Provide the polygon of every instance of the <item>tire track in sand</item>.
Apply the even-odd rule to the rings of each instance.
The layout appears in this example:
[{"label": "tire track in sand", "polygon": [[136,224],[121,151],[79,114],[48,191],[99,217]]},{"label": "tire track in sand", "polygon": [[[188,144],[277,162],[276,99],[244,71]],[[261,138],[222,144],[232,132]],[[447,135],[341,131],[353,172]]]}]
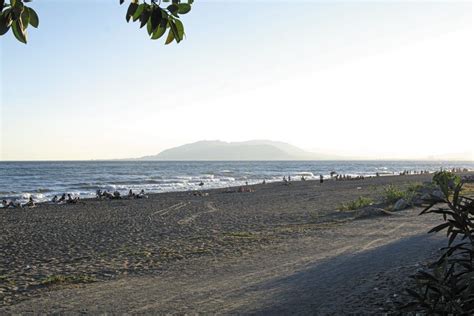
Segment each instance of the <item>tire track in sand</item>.
[{"label": "tire track in sand", "polygon": [[164,209],[156,211],[149,216],[150,221],[152,218],[152,216],[156,215],[160,215],[162,216],[170,212],[171,211],[176,211],[192,203],[190,202],[181,202],[174,204]]},{"label": "tire track in sand", "polygon": [[201,215],[210,213],[217,212],[218,210],[214,205],[212,202],[207,202],[206,201],[205,206],[207,209],[207,211],[199,212],[178,221],[178,224],[183,225],[189,224],[189,223],[193,221]]}]

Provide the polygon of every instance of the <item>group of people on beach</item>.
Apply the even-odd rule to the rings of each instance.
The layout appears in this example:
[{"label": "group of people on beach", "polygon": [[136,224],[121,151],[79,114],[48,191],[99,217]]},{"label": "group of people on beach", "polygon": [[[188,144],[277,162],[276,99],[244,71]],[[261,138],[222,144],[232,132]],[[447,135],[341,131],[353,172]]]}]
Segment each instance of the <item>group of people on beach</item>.
[{"label": "group of people on beach", "polygon": [[23,204],[20,202],[11,200],[9,201],[5,199],[2,200],[2,207],[5,208],[18,208],[29,207],[29,208],[37,206],[32,196],[30,196],[27,202]]},{"label": "group of people on beach", "polygon": [[[105,190],[103,191],[99,189],[96,192],[96,197],[100,199],[120,199],[124,198],[129,199],[139,199],[148,198],[148,196],[143,189],[138,193],[135,193],[130,189],[127,196],[123,196],[117,191],[110,193]],[[25,207],[32,208],[36,206],[36,202],[31,194],[26,203],[22,203],[19,201],[2,199],[1,204],[2,208],[21,208]],[[77,204],[80,200],[79,196],[74,197],[69,193],[63,193],[59,198],[57,194],[51,199],[50,203],[55,204]]]},{"label": "group of people on beach", "polygon": [[408,170],[403,170],[405,171],[399,172],[399,175],[414,175],[418,174],[422,175],[424,174],[428,174],[431,173],[427,170],[423,170],[419,171],[415,170],[412,171]]},{"label": "group of people on beach", "polygon": [[[289,177],[283,176],[283,182],[286,186],[287,185],[291,184],[292,179],[290,175],[287,176]],[[319,180],[321,184],[324,182],[324,178],[322,174],[319,176]],[[306,177],[304,175],[299,179],[302,181],[306,181]],[[265,183],[265,179],[263,183],[264,185]]]},{"label": "group of people on beach", "polygon": [[[426,174],[430,174],[431,172],[427,170],[422,170],[420,171],[414,170],[415,171],[405,170],[401,172],[400,171],[399,175],[414,175],[419,174],[421,175]],[[445,170],[450,171],[453,173],[458,173],[467,172],[470,170],[466,168],[450,168],[452,169],[447,169]],[[441,168],[440,171],[442,171],[445,169]]]},{"label": "group of people on beach", "polygon": [[96,192],[96,197],[99,199],[121,199],[125,198],[130,199],[137,199],[148,198],[148,197],[143,189],[137,194],[132,191],[132,189],[129,190],[128,195],[124,196],[123,197],[119,191],[115,191],[111,193],[106,190],[103,191],[99,189]]},{"label": "group of people on beach", "polygon": [[337,175],[334,177],[336,181],[353,180],[363,180],[366,178],[362,175],[354,176],[342,174],[343,175]]},{"label": "group of people on beach", "polygon": [[[364,180],[367,176],[361,175],[354,176],[343,174],[339,174],[335,171],[331,171],[330,175],[331,179],[338,181],[353,180]],[[401,175],[427,174],[431,173],[427,170],[423,170],[419,171],[415,170],[413,171],[407,170],[402,171],[398,174]],[[469,170],[465,168],[452,168],[452,173],[459,172],[466,172]],[[283,183],[286,185],[290,184],[292,179],[291,176],[285,177],[284,175],[283,179]],[[325,181],[323,175],[319,175],[319,180],[321,184]],[[306,181],[305,176],[301,176],[301,181]],[[378,177],[380,176],[379,172],[376,172],[375,176]],[[265,184],[265,181],[262,183]]]},{"label": "group of people on beach", "polygon": [[14,201],[11,200],[9,201],[5,199],[3,199],[2,202],[2,207],[5,208],[20,208],[22,207],[21,203]]},{"label": "group of people on beach", "polygon": [[452,168],[451,171],[452,173],[456,173],[467,172],[470,170],[466,168]]},{"label": "group of people on beach", "polygon": [[81,199],[78,197],[71,197],[73,196],[69,193],[64,193],[60,196],[62,197],[57,198],[59,197],[56,195],[52,198],[51,203],[56,204],[61,204],[66,203],[71,204],[75,204]]},{"label": "group of people on beach", "polygon": [[[27,202],[23,204],[21,202],[17,201],[11,201],[3,200],[2,203],[3,208],[21,208],[25,207],[32,208],[36,206],[36,202],[32,195],[30,195]],[[74,197],[70,194],[63,193],[60,198],[56,195],[54,196],[50,202],[50,203],[57,204],[65,204],[63,203],[73,204],[77,203],[80,199],[79,197]]]}]

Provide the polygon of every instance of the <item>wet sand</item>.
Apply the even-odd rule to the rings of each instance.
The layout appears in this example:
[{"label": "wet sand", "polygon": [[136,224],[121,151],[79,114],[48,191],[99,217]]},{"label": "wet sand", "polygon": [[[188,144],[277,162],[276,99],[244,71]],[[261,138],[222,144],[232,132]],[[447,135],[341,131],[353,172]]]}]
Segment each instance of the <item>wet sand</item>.
[{"label": "wet sand", "polygon": [[[304,307],[303,313],[311,311],[310,305],[288,299],[286,304],[275,309],[285,298],[274,301],[260,282],[271,282],[284,276],[290,278],[312,267],[326,257],[340,260],[349,252],[353,255],[398,242],[404,238],[419,237],[438,219],[417,217],[417,210],[405,211],[392,215],[354,211],[338,211],[340,204],[365,196],[380,201],[384,187],[390,184],[405,187],[414,182],[429,181],[433,175],[413,175],[407,176],[382,177],[345,181],[325,181],[322,185],[316,181],[294,182],[289,186],[279,183],[250,186],[254,192],[238,193],[236,188],[209,190],[205,196],[196,196],[189,192],[177,192],[150,195],[148,199],[132,200],[86,200],[74,205],[40,205],[32,209],[0,209],[2,228],[0,235],[0,311],[9,312],[70,311],[81,312],[81,305],[86,304],[89,312],[107,311],[118,312],[136,311],[155,312],[288,312],[299,306]],[[246,285],[253,284],[255,291],[264,293],[265,303],[223,296],[212,304],[198,303],[205,298],[186,292],[206,280],[208,289],[214,289],[218,295],[227,286],[240,284],[242,289]],[[439,246],[439,240],[433,239],[431,245],[420,252],[415,251],[423,242],[406,244],[406,250],[417,255],[406,258],[413,267],[405,271],[404,278],[419,261],[425,259]],[[167,291],[167,300],[143,293],[132,301],[132,292],[140,293],[140,288],[147,288],[149,293],[156,291]],[[378,308],[375,312],[391,307],[384,305],[386,293],[379,292],[375,303],[363,308]],[[384,267],[383,261],[378,261],[378,271],[404,268],[394,263]],[[242,284],[245,274],[253,271],[256,277]],[[336,309],[319,309],[326,313],[342,311]],[[403,256],[404,247],[400,246],[396,253]],[[180,293],[177,300],[173,300],[169,294]],[[393,230],[394,234],[386,234],[384,224],[388,231]],[[281,281],[282,288],[288,289],[288,285]],[[269,273],[273,269],[281,269],[275,274]],[[397,288],[389,288],[389,293],[396,292]],[[207,296],[212,297],[213,293],[203,292]],[[128,294],[120,289],[129,289]],[[350,275],[350,269],[343,270]]]}]

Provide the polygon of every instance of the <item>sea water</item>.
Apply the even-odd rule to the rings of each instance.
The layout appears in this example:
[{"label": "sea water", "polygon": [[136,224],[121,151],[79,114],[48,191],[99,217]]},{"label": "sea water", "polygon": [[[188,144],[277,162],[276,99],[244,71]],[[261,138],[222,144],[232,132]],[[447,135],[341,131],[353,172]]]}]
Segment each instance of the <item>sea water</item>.
[{"label": "sea water", "polygon": [[32,195],[36,201],[48,201],[55,195],[67,193],[84,198],[93,197],[97,189],[127,193],[131,188],[135,193],[143,189],[147,192],[161,192],[195,190],[200,188],[199,183],[204,183],[203,189],[226,187],[265,182],[281,181],[284,176],[298,181],[303,176],[307,179],[319,179],[320,174],[327,178],[333,170],[339,174],[373,176],[377,173],[381,175],[394,175],[406,170],[415,171],[427,170],[433,172],[441,169],[462,168],[474,170],[474,162],[393,161],[231,161],[222,162],[216,161],[209,162],[133,161],[74,161],[56,162],[0,162],[0,199],[11,199],[25,201]]}]

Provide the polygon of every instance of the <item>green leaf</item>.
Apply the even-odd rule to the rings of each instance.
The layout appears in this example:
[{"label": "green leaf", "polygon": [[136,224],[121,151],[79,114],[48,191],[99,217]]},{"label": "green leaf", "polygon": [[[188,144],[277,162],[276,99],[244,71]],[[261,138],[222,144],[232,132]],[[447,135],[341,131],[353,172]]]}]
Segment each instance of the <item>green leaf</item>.
[{"label": "green leaf", "polygon": [[151,37],[151,35],[153,32],[152,24],[151,21],[151,17],[147,22],[147,32]]},{"label": "green leaf", "polygon": [[23,43],[26,44],[27,42],[26,34],[24,33],[23,26],[20,18],[19,20],[14,21],[12,25],[13,34],[17,39],[18,40]]},{"label": "green leaf", "polygon": [[23,3],[19,2],[18,1],[14,7],[12,4],[12,19],[15,20],[19,19],[24,9],[24,7]]},{"label": "green leaf", "polygon": [[151,14],[151,19],[150,17],[152,30],[154,32],[160,23],[163,17],[162,16],[162,11],[159,7],[155,7],[157,8],[154,8]]},{"label": "green leaf", "polygon": [[32,8],[28,7],[29,17],[29,24],[35,28],[38,28],[39,24],[39,19],[37,13]]},{"label": "green leaf", "polygon": [[451,225],[448,221],[447,223],[444,223],[437,226],[430,230],[428,233],[437,232],[438,232],[446,228]]},{"label": "green leaf", "polygon": [[143,3],[139,5],[138,6],[134,14],[133,15],[133,21],[134,21],[138,20],[141,16],[146,6],[147,5]]},{"label": "green leaf", "polygon": [[172,4],[167,7],[167,8],[173,15],[177,14],[179,9],[178,5],[174,4]]},{"label": "green leaf", "polygon": [[140,17],[140,28],[141,28],[146,25],[148,21],[150,18],[151,13],[150,12],[148,9],[144,9]]},{"label": "green leaf", "polygon": [[170,20],[169,23],[170,29],[173,34],[173,36],[176,40],[178,44],[181,41],[181,37],[179,36],[179,32],[175,23],[173,20]]},{"label": "green leaf", "polygon": [[180,20],[176,19],[174,21],[176,26],[178,35],[181,41],[182,40],[184,39],[184,26],[182,22]]},{"label": "green leaf", "polygon": [[166,29],[168,28],[168,19],[167,17],[163,17],[160,23],[160,26]]},{"label": "green leaf", "polygon": [[188,13],[191,9],[191,5],[187,3],[181,3],[179,4],[178,5],[178,13],[180,14],[184,14]]},{"label": "green leaf", "polygon": [[153,33],[151,37],[152,40],[154,40],[158,39],[162,37],[166,31],[166,27],[159,25]]},{"label": "green leaf", "polygon": [[171,44],[169,43],[173,42],[174,38],[174,32],[173,34],[172,29],[170,29],[170,30],[167,37],[165,44],[166,45]]},{"label": "green leaf", "polygon": [[411,289],[407,288],[408,289],[405,289],[408,294],[416,298],[421,301],[423,301],[423,297],[418,293],[415,291]]},{"label": "green leaf", "polygon": [[448,243],[449,247],[453,242],[458,234],[459,233],[456,232],[452,233],[452,234],[449,239]]},{"label": "green leaf", "polygon": [[29,11],[26,7],[21,14],[21,18],[22,24],[25,30],[28,26],[29,25],[29,21],[30,17],[29,16]]},{"label": "green leaf", "polygon": [[131,2],[128,8],[126,15],[126,21],[129,22],[131,17],[134,15],[137,10],[138,6],[138,4]]},{"label": "green leaf", "polygon": [[0,36],[1,36],[7,33],[10,28],[9,22],[6,17],[7,16],[0,15]]},{"label": "green leaf", "polygon": [[12,22],[11,12],[12,10],[11,8],[7,8],[4,12],[0,14],[1,17],[2,15],[7,22],[7,26],[11,26]]}]

